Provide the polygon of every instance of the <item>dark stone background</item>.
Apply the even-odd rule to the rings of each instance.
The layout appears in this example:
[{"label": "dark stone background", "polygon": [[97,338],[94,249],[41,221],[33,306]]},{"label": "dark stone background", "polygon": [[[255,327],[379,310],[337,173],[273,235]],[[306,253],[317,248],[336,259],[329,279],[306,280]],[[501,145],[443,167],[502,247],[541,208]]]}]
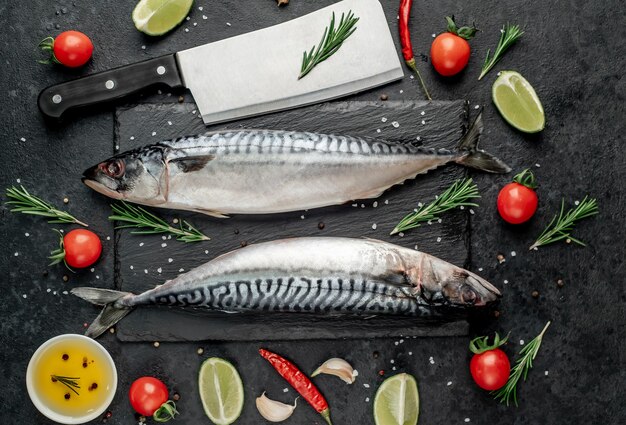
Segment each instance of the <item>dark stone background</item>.
[{"label": "dark stone background", "polygon": [[[462,23],[475,21],[482,30],[473,42],[469,68],[458,77],[445,80],[435,75],[428,62],[419,63],[434,98],[442,100],[467,99],[473,104],[485,105],[486,129],[482,145],[518,170],[531,166],[539,181],[540,206],[536,217],[524,227],[505,226],[493,208],[498,190],[510,177],[473,173],[483,197],[471,224],[471,267],[504,290],[500,318],[472,327],[471,335],[511,331],[511,342],[505,349],[510,356],[520,351],[519,339],[529,341],[549,319],[553,321],[527,382],[520,387],[520,407],[502,407],[471,383],[468,367],[467,337],[396,339],[274,342],[266,346],[287,356],[309,371],[330,356],[345,357],[361,372],[355,386],[349,387],[329,376],[316,381],[332,403],[334,423],[371,423],[371,400],[380,381],[378,369],[392,375],[392,367],[414,374],[420,383],[421,423],[436,424],[462,423],[535,424],[625,423],[625,365],[624,217],[626,168],[623,147],[625,82],[624,9],[621,1],[447,1],[415,2],[411,24],[416,53],[427,55],[432,33],[445,29],[444,15],[454,13]],[[84,331],[83,323],[92,320],[97,310],[62,292],[76,285],[114,287],[114,250],[112,225],[107,222],[108,201],[79,183],[80,173],[96,159],[110,156],[115,124],[113,108],[94,109],[58,127],[44,122],[36,107],[37,94],[45,86],[84,74],[126,64],[282,22],[332,2],[296,0],[281,10],[270,0],[241,0],[235,3],[198,0],[189,21],[165,38],[149,39],[136,31],[129,17],[135,2],[26,2],[4,1],[0,6],[2,76],[0,90],[3,124],[0,128],[2,144],[0,182],[3,189],[19,180],[34,192],[61,206],[63,197],[71,199],[67,209],[88,221],[104,241],[104,255],[93,271],[69,274],[60,267],[48,267],[46,255],[57,239],[44,220],[11,214],[2,205],[0,265],[3,299],[0,310],[3,389],[0,402],[4,409],[2,422],[18,424],[49,423],[28,401],[24,381],[27,360],[39,344],[57,334]],[[214,354],[234,360],[246,385],[247,401],[239,423],[260,423],[252,398],[265,389],[274,399],[293,400],[293,389],[283,395],[284,384],[256,354],[258,343],[163,344],[157,349],[147,343],[121,343],[110,333],[100,339],[116,360],[121,377],[109,424],[135,422],[125,394],[133,378],[153,373],[181,394],[179,423],[208,423],[199,412],[195,380],[201,359]],[[527,32],[494,70],[517,69],[533,84],[546,109],[547,127],[539,136],[525,136],[513,130],[500,117],[490,101],[490,89],[496,75],[493,71],[481,83],[476,81],[486,50],[495,46],[501,25],[507,21],[521,24]],[[575,235],[589,243],[586,248],[556,244],[531,253],[526,249],[557,210],[562,196],[569,204],[587,194],[597,197],[602,214],[579,225]],[[80,71],[38,65],[36,46],[41,39],[69,28],[88,33],[96,47],[93,61]],[[421,99],[419,85],[407,76],[403,81],[350,98],[371,101],[386,92],[393,101]],[[289,423],[322,423],[315,413],[302,403]],[[395,37],[397,0],[383,2]],[[154,94],[141,101],[162,102],[164,97]],[[507,258],[501,265],[495,258],[500,252]],[[566,283],[562,289],[554,284],[559,277]],[[530,294],[535,288],[542,295],[536,300]],[[205,351],[202,357],[195,353],[200,345]],[[62,281],[63,274],[71,275],[68,284]]]}]

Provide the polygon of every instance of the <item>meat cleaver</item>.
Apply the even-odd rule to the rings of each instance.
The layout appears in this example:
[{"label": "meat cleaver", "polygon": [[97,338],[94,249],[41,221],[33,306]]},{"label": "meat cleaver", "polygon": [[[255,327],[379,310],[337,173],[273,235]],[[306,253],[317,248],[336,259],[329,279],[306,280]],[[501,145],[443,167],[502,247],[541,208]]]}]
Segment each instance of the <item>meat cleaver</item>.
[{"label": "meat cleaver", "polygon": [[[163,84],[173,88],[185,86],[191,91],[206,125],[311,104],[352,94],[402,78],[403,72],[383,9],[378,0],[344,0],[330,6],[281,24],[141,62],[123,66],[48,87],[39,94],[38,105],[43,114],[52,118],[59,118],[68,109],[100,103],[120,98],[153,85]],[[315,67],[308,75],[298,80],[303,52],[318,45],[334,11],[337,23],[342,15],[351,11],[359,18],[356,31],[347,39],[336,53]]]}]

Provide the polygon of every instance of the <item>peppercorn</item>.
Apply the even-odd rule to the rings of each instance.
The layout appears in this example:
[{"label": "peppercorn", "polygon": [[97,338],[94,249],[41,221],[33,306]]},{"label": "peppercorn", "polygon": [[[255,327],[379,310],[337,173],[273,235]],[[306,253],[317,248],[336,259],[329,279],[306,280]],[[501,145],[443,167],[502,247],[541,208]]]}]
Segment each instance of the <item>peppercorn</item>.
[{"label": "peppercorn", "polygon": [[385,373],[384,370],[379,370],[378,375],[380,376],[384,376]]},{"label": "peppercorn", "polygon": [[183,96],[179,96],[178,101],[179,103],[183,103],[184,102],[184,98]]},{"label": "peppercorn", "polygon": [[64,396],[65,399],[68,400],[70,399],[70,394],[68,393],[67,392]]},{"label": "peppercorn", "polygon": [[240,244],[242,248],[247,246],[248,244],[248,242],[246,241],[242,241]]},{"label": "peppercorn", "polygon": [[539,292],[537,290],[533,290],[535,291],[532,291],[531,296],[534,298],[538,298],[539,296]]},{"label": "peppercorn", "polygon": [[380,96],[380,100],[382,101],[386,101],[388,100],[388,96],[387,94],[383,94]]},{"label": "peppercorn", "polygon": [[501,314],[500,311],[496,310],[494,310],[493,314],[495,318],[498,318],[500,315]]},{"label": "peppercorn", "polygon": [[497,257],[498,262],[501,264],[506,261],[504,255],[502,254],[498,254]]},{"label": "peppercorn", "polygon": [[235,229],[234,232],[234,234],[237,234],[235,235],[239,234],[239,229]]},{"label": "peppercorn", "polygon": [[172,397],[173,400],[175,401],[179,401],[180,399],[180,394],[176,393],[174,393]]},{"label": "peppercorn", "polygon": [[323,230],[325,227],[325,223],[323,222],[319,222],[318,225],[318,229]]},{"label": "peppercorn", "polygon": [[65,353],[62,355],[62,359],[65,361],[67,361],[69,359],[69,355]]},{"label": "peppercorn", "polygon": [[563,279],[558,279],[557,282],[556,281],[558,287],[560,288],[564,287],[564,283]]},{"label": "peppercorn", "polygon": [[69,278],[67,275],[63,275],[62,279],[64,282],[68,282]]},{"label": "peppercorn", "polygon": [[372,354],[373,358],[376,359],[379,357],[379,353],[378,351],[374,351]]}]

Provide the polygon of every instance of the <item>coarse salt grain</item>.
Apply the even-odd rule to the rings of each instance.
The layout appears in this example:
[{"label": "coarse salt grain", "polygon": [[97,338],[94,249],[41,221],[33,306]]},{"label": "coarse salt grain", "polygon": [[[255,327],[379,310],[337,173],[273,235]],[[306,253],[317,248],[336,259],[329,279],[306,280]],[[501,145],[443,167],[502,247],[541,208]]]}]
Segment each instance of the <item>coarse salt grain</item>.
[{"label": "coarse salt grain", "polygon": [[509,281],[505,279],[503,282],[505,283],[503,284],[508,284],[509,282]]},{"label": "coarse salt grain", "polygon": [[365,399],[365,402],[369,402],[370,400],[369,396],[368,398],[367,396]]},{"label": "coarse salt grain", "polygon": [[300,218],[303,220],[305,219],[305,216],[303,215],[302,214]]},{"label": "coarse salt grain", "polygon": [[18,183],[21,183],[21,179],[17,178],[19,179],[16,179],[17,184]]},{"label": "coarse salt grain", "polygon": [[375,208],[378,206],[378,202],[376,201],[374,201],[372,205],[374,209]]},{"label": "coarse salt grain", "polygon": [[26,232],[25,235],[27,237],[29,237],[30,236],[28,232]]},{"label": "coarse salt grain", "polygon": [[232,25],[230,24],[232,23],[228,22],[225,24],[230,27]]},{"label": "coarse salt grain", "polygon": [[203,7],[201,6],[199,6],[198,9],[199,11],[203,11]]},{"label": "coarse salt grain", "polygon": [[377,224],[375,223],[373,224],[371,225],[373,226],[371,226],[373,230],[376,230],[377,226]]},{"label": "coarse salt grain", "polygon": [[477,269],[479,270],[477,271],[483,271],[483,268],[481,267]]},{"label": "coarse salt grain", "polygon": [[140,242],[139,245],[140,247],[144,246],[144,242]]},{"label": "coarse salt grain", "polygon": [[393,360],[390,360],[390,363],[393,364],[395,363],[395,360],[391,359]]},{"label": "coarse salt grain", "polygon": [[577,200],[573,203],[576,205],[579,205],[580,203],[581,202]]},{"label": "coarse salt grain", "polygon": [[399,343],[398,341],[395,341],[394,344],[395,345],[397,346]]},{"label": "coarse salt grain", "polygon": [[522,340],[520,339],[519,343],[520,345],[524,345],[524,340]]},{"label": "coarse salt grain", "polygon": [[410,351],[408,352],[409,356],[412,356],[413,352],[412,354],[412,351]]},{"label": "coarse salt grain", "polygon": [[404,343],[404,339],[400,339],[399,343],[400,341],[400,344]]},{"label": "coarse salt grain", "polygon": [[547,369],[544,373],[545,376],[548,376],[549,373]]},{"label": "coarse salt grain", "polygon": [[404,233],[402,232],[401,231],[398,235],[400,236],[398,237],[404,237]]},{"label": "coarse salt grain", "polygon": [[202,15],[202,19],[205,20],[209,19],[208,18],[206,15]]},{"label": "coarse salt grain", "polygon": [[64,291],[62,292],[64,295],[68,295],[70,293],[68,291]]},{"label": "coarse salt grain", "polygon": [[49,293],[51,292],[51,289],[49,288],[47,288],[46,292]]},{"label": "coarse salt grain", "polygon": [[180,273],[181,271],[181,273],[185,271],[184,268],[180,268],[179,271]]},{"label": "coarse salt grain", "polygon": [[419,136],[417,136],[416,139],[417,141],[421,141],[421,137]]},{"label": "coarse salt grain", "polygon": [[403,90],[400,90],[399,93],[402,94],[403,92]]},{"label": "coarse salt grain", "polygon": [[364,388],[370,388],[370,385],[366,383],[363,384]]},{"label": "coarse salt grain", "polygon": [[476,214],[475,213],[473,209],[469,209],[470,214],[472,215]]},{"label": "coarse salt grain", "polygon": [[130,136],[130,138],[129,138],[131,141],[135,139],[135,137],[134,136]]},{"label": "coarse salt grain", "polygon": [[148,270],[146,269],[144,269],[144,273],[147,274],[148,274]]},{"label": "coarse salt grain", "polygon": [[167,123],[170,127],[172,124],[172,122],[171,121],[167,121]]},{"label": "coarse salt grain", "polygon": [[396,369],[395,365],[393,368],[392,366],[392,370],[395,371]]},{"label": "coarse salt grain", "polygon": [[285,393],[286,393],[290,390],[288,388],[284,388],[283,391]]},{"label": "coarse salt grain", "polygon": [[425,111],[421,111],[420,115],[424,116],[425,115]]},{"label": "coarse salt grain", "polygon": [[157,270],[157,271],[159,274],[162,273],[162,269],[160,266]]},{"label": "coarse salt grain", "polygon": [[189,29],[187,28],[184,29],[185,32],[189,32]]},{"label": "coarse salt grain", "polygon": [[157,134],[154,130],[151,134],[153,135],[151,136],[155,136]]},{"label": "coarse salt grain", "polygon": [[426,123],[425,120],[422,120],[421,123],[423,125],[427,124]]},{"label": "coarse salt grain", "polygon": [[26,142],[26,138],[22,137],[21,136],[20,141],[25,142]]},{"label": "coarse salt grain", "polygon": [[95,268],[91,268],[90,270],[92,273],[95,272]]},{"label": "coarse salt grain", "polygon": [[21,296],[25,299],[28,297],[26,296],[28,295],[24,294]]},{"label": "coarse salt grain", "polygon": [[465,418],[464,421],[465,422],[467,423],[470,422],[470,418]]},{"label": "coarse salt grain", "polygon": [[365,208],[365,204],[361,204],[361,208]]},{"label": "coarse salt grain", "polygon": [[447,384],[447,386],[451,386],[452,385],[452,381],[448,381]]},{"label": "coarse salt grain", "polygon": [[536,163],[535,166],[536,168],[540,168],[540,164],[538,163]]},{"label": "coarse salt grain", "polygon": [[434,358],[432,357],[433,356],[429,357],[429,363],[431,364],[435,364]]},{"label": "coarse salt grain", "polygon": [[15,257],[19,256],[19,254],[20,253],[16,252],[14,254]]},{"label": "coarse salt grain", "polygon": [[166,240],[168,238],[166,236],[162,236],[162,240]]},{"label": "coarse salt grain", "polygon": [[392,124],[392,125],[394,128],[398,128],[400,126],[398,122],[397,121],[393,121]]},{"label": "coarse salt grain", "polygon": [[163,248],[167,246],[167,242],[166,244],[165,242],[161,244],[162,249]]},{"label": "coarse salt grain", "polygon": [[436,35],[434,32],[432,35],[432,38],[435,38],[436,36]]},{"label": "coarse salt grain", "polygon": [[354,369],[352,375],[353,377],[357,377],[359,374],[358,370]]},{"label": "coarse salt grain", "polygon": [[478,104],[473,107],[476,109],[480,109],[480,104],[479,106]]},{"label": "coarse salt grain", "polygon": [[381,133],[381,129],[376,129],[377,134],[378,133]]},{"label": "coarse salt grain", "polygon": [[442,238],[440,237],[438,237],[437,240],[438,243],[441,242]]},{"label": "coarse salt grain", "polygon": [[207,250],[204,251],[205,254],[209,254],[209,251]]},{"label": "coarse salt grain", "polygon": [[388,119],[386,117],[382,117],[381,120],[383,123],[387,122]]},{"label": "coarse salt grain", "polygon": [[168,263],[172,263],[173,261],[173,259],[172,258],[168,258]]}]

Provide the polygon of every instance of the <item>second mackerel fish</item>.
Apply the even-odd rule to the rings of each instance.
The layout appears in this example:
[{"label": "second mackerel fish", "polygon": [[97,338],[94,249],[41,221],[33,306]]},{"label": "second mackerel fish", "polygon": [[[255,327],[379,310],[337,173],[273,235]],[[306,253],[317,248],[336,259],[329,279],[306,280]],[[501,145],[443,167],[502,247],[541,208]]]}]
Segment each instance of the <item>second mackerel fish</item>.
[{"label": "second mackerel fish", "polygon": [[109,197],[150,206],[199,212],[218,217],[224,217],[230,214],[264,214],[303,210],[345,203],[353,200],[375,198],[391,187],[441,166],[452,162],[493,173],[506,173],[511,169],[500,160],[476,146],[483,128],[480,114],[454,151],[429,149],[406,143],[392,142],[378,139],[328,135],[304,132],[264,130],[244,130],[222,131],[161,142],[119,154],[86,170],[83,180],[89,187]]}]

